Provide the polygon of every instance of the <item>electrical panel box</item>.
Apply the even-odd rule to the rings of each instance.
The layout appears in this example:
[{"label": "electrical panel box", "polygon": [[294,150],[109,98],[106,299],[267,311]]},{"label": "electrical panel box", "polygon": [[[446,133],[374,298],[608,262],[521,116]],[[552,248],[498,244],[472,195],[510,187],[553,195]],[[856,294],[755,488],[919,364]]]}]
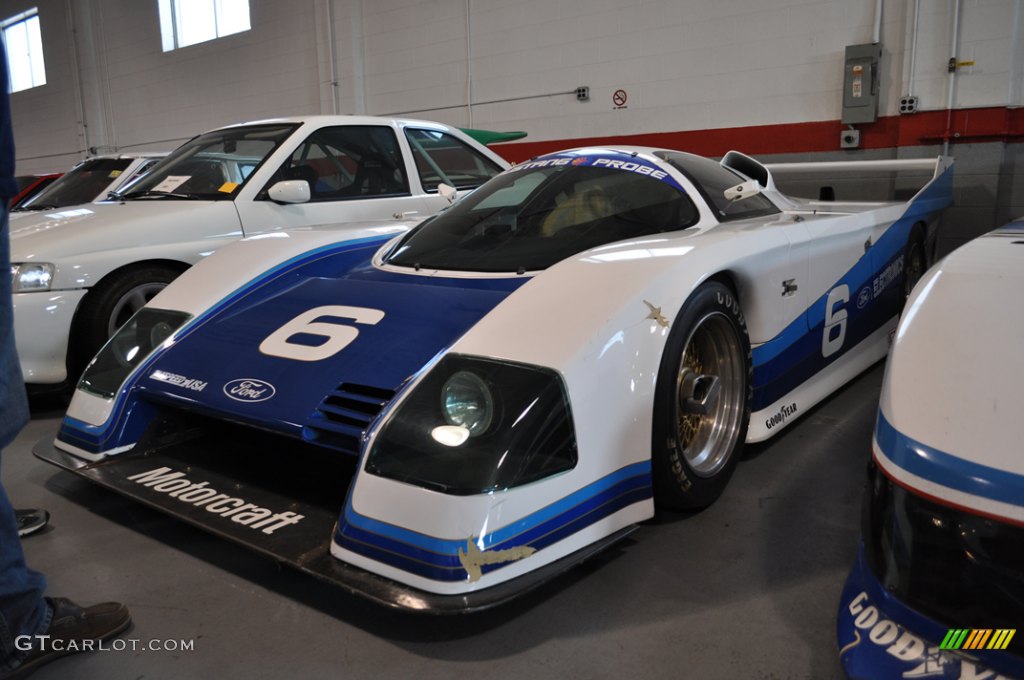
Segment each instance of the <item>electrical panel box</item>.
[{"label": "electrical panel box", "polygon": [[842,124],[869,123],[877,120],[879,84],[878,80],[881,45],[873,43],[847,46],[845,50],[845,66],[844,71]]}]

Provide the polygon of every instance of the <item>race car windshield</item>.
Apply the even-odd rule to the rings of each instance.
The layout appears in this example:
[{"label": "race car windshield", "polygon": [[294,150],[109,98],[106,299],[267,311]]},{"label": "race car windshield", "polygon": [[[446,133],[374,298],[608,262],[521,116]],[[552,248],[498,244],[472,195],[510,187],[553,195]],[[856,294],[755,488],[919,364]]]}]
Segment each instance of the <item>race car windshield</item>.
[{"label": "race car windshield", "polygon": [[542,270],[577,253],[601,245],[640,236],[678,230],[695,224],[699,216],[696,207],[684,192],[668,183],[644,174],[606,167],[559,165],[509,171],[494,178],[444,212],[422,224],[394,247],[386,259],[387,264],[419,268],[481,272],[522,272]]},{"label": "race car windshield", "polygon": [[292,124],[237,127],[214,131],[198,136],[177,149],[145,175],[121,191],[116,197],[125,200],[178,199],[231,200],[256,169],[298,126]]}]

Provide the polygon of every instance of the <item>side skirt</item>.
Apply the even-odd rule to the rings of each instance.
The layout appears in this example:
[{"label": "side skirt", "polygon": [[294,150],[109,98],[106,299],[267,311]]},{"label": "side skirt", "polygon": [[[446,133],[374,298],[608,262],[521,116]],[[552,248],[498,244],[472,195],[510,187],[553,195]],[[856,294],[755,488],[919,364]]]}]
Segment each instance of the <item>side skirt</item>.
[{"label": "side skirt", "polygon": [[766,440],[776,435],[814,406],[887,355],[899,317],[895,316],[823,370],[766,408],[751,414],[746,443],[753,443]]}]

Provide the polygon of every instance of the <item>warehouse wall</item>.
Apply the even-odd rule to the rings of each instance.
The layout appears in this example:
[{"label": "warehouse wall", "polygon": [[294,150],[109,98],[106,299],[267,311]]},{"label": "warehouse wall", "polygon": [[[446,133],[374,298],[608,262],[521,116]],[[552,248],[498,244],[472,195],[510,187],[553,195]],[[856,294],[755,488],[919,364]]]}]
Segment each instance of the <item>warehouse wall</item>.
[{"label": "warehouse wall", "polygon": [[[0,0],[0,17],[39,7],[49,83],[12,96],[20,172],[59,169],[94,151],[170,148],[197,132],[227,123],[279,115],[318,113],[407,114],[467,126],[528,131],[527,142],[501,148],[512,160],[581,142],[620,140],[674,146],[713,156],[735,146],[770,158],[781,153],[793,158],[932,155],[948,140],[958,160],[957,207],[944,221],[940,248],[946,250],[1024,210],[1021,186],[1024,86],[1024,0],[961,0],[956,56],[963,63],[952,83],[953,116],[946,115],[951,83],[947,70],[955,0],[885,0],[880,32],[883,50],[880,122],[861,126],[863,150],[838,151],[844,46],[873,40],[876,0],[461,0],[251,0],[252,31],[166,53],[161,52],[157,0]],[[900,95],[917,94],[922,113],[898,116]],[[576,86],[590,87],[589,101],[576,101]],[[617,107],[612,95],[624,90],[627,102]]]}]

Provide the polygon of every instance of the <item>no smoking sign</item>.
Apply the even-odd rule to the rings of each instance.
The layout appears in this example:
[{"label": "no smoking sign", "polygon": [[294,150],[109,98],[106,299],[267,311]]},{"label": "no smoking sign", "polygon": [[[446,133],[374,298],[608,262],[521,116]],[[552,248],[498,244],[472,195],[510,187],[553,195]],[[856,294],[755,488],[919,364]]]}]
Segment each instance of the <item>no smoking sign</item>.
[{"label": "no smoking sign", "polygon": [[612,96],[612,100],[614,105],[614,109],[622,109],[627,108],[628,93],[623,89],[617,89]]}]

